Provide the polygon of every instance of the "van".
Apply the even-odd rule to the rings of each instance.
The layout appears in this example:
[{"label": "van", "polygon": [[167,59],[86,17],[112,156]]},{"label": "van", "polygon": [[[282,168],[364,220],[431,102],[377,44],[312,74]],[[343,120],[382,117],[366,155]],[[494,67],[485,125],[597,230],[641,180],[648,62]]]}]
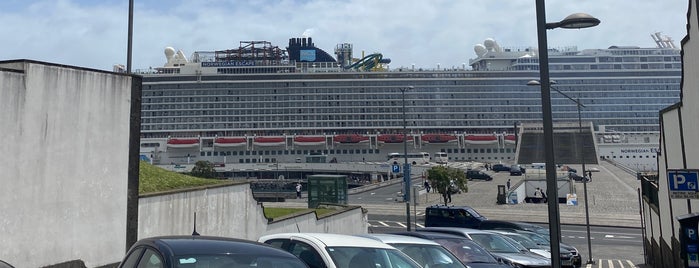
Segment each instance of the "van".
[{"label": "van", "polygon": [[481,215],[474,209],[468,206],[450,206],[434,205],[426,208],[425,215],[425,227],[453,227],[474,228],[478,228],[482,222],[488,219]]}]

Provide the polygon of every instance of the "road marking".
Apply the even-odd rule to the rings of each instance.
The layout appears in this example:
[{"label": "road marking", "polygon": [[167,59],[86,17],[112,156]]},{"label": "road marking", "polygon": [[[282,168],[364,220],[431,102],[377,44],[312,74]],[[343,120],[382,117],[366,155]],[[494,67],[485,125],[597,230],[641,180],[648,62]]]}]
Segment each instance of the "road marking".
[{"label": "road marking", "polygon": [[378,221],[378,223],[386,227],[389,227],[389,225],[382,221]]},{"label": "road marking", "polygon": [[638,267],[635,265],[629,260],[610,259],[608,260],[601,259],[595,261],[595,264],[583,264],[582,268],[583,267],[588,268],[636,268]]},{"label": "road marking", "polygon": [[400,222],[394,222],[399,225],[401,225],[399,226],[406,228],[404,227],[408,227],[406,225]]},{"label": "road marking", "polygon": [[422,228],[426,227],[422,225],[423,224],[415,223],[415,225],[421,228]]}]

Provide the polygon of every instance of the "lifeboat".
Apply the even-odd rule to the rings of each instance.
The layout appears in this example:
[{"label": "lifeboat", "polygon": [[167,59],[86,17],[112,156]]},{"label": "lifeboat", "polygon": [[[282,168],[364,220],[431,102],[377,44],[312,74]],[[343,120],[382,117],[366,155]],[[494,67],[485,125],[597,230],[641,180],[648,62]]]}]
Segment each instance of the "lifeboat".
[{"label": "lifeboat", "polygon": [[245,146],[247,143],[247,139],[244,137],[219,137],[214,140],[214,146],[219,147],[230,147]]},{"label": "lifeboat", "polygon": [[426,143],[441,143],[456,142],[458,138],[454,135],[442,134],[426,134],[421,137],[421,140]]},{"label": "lifeboat", "polygon": [[505,143],[508,144],[515,144],[516,142],[516,136],[514,135],[506,135],[504,138]]},{"label": "lifeboat", "polygon": [[267,137],[262,136],[258,137],[253,138],[253,144],[259,146],[281,146],[285,145],[285,138],[283,137]]},{"label": "lifeboat", "polygon": [[466,143],[471,144],[494,144],[498,142],[497,136],[493,135],[466,135],[465,140]]},{"label": "lifeboat", "polygon": [[348,144],[365,143],[369,141],[369,137],[367,136],[355,134],[342,134],[338,135],[335,135],[332,140],[336,143]]},{"label": "lifeboat", "polygon": [[[383,143],[403,143],[404,139],[404,138],[403,134],[379,134],[377,138],[378,142]],[[407,137],[407,141],[411,141],[411,137]]]},{"label": "lifeboat", "polygon": [[200,142],[198,138],[169,138],[167,142],[167,147],[172,148],[191,148],[198,147]]},{"label": "lifeboat", "polygon": [[294,137],[294,145],[305,146],[321,145],[325,144],[326,140],[327,139],[323,136],[298,136]]}]

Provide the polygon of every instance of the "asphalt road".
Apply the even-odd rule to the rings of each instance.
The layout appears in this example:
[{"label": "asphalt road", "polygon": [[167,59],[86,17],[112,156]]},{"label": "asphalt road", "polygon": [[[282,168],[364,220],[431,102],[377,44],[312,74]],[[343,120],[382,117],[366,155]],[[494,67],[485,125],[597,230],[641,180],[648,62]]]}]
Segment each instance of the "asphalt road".
[{"label": "asphalt road", "polygon": [[[592,224],[590,228],[590,240],[592,251],[592,259],[595,263],[592,267],[633,267],[644,264],[641,229],[627,227]],[[369,214],[370,232],[382,233],[386,232],[403,231],[407,229],[406,224],[407,212],[401,196],[402,182],[392,185],[356,194],[350,195],[348,203],[369,208]],[[588,248],[587,232],[585,224],[561,224],[561,241],[574,246],[580,251],[584,263],[588,261],[590,256]],[[494,174],[495,180],[491,181],[469,181],[469,192],[464,194],[477,198],[494,198],[497,193],[497,184],[501,184],[509,178],[505,173]],[[421,226],[424,222],[423,212],[425,206],[442,203],[438,194],[416,196],[419,204],[411,204],[410,208],[412,228]],[[503,219],[513,213],[512,206],[489,206],[486,210],[490,213],[500,214]],[[628,182],[622,179],[610,179],[606,182],[613,185],[604,185],[598,183],[597,187],[621,187],[629,188],[628,184],[633,182]],[[421,185],[422,181],[414,180],[413,185]],[[590,222],[596,222],[593,215]],[[542,224],[542,219],[538,219],[539,224]],[[633,209],[632,205],[629,205],[629,210]],[[498,207],[503,209],[500,213]]]}]

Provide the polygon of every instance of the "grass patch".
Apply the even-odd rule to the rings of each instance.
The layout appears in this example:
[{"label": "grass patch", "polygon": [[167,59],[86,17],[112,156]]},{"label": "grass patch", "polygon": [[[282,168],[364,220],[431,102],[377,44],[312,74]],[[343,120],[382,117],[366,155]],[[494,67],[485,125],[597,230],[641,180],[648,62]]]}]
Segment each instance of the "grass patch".
[{"label": "grass patch", "polygon": [[224,180],[200,178],[182,174],[175,172],[166,170],[152,165],[141,160],[139,167],[139,194],[151,193],[177,189],[184,189],[198,186],[222,184],[228,182]]},{"label": "grass patch", "polygon": [[[307,211],[311,209],[303,208],[284,208],[264,207],[264,216],[270,219],[274,219],[303,211]],[[332,213],[338,210],[335,209],[319,208],[314,210],[319,217],[321,216]]]}]

